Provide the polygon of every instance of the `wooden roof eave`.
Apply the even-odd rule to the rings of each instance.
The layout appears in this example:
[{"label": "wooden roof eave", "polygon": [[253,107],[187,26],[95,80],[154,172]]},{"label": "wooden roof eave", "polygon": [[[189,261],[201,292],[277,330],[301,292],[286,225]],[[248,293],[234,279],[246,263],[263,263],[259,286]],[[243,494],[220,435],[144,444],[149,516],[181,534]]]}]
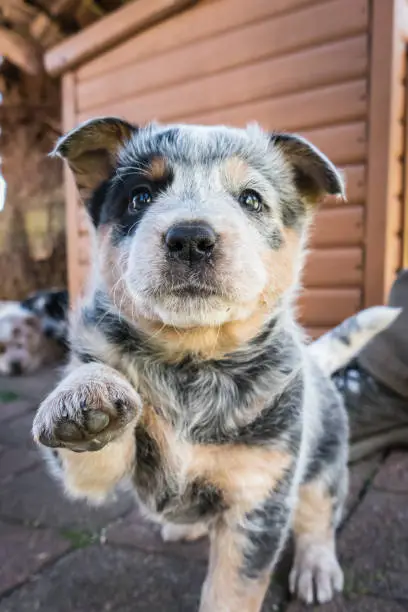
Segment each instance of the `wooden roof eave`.
[{"label": "wooden roof eave", "polygon": [[46,70],[53,76],[59,75],[90,59],[140,31],[180,11],[190,5],[196,4],[197,0],[135,0],[112,13],[52,48],[45,54],[44,61]]}]

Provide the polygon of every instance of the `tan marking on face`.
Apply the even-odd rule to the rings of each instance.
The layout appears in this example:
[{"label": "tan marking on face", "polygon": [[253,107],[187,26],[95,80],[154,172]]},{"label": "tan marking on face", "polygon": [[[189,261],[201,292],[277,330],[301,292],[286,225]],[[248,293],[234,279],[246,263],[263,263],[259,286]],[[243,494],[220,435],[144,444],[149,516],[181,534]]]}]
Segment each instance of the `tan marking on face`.
[{"label": "tan marking on face", "polygon": [[[181,360],[188,354],[194,354],[203,359],[219,359],[243,346],[260,332],[266,320],[275,307],[278,300],[289,288],[297,277],[301,247],[301,238],[295,230],[281,229],[284,241],[279,250],[269,250],[264,257],[264,264],[268,271],[269,280],[265,289],[253,303],[247,305],[249,314],[246,318],[230,321],[218,326],[199,326],[186,329],[163,324],[160,320],[155,321],[145,318],[139,314],[124,281],[123,251],[112,244],[111,237],[112,227],[98,229],[97,239],[100,267],[113,303],[142,331],[148,335],[161,353],[161,357],[168,362],[175,363]],[[233,158],[227,162],[236,173],[241,171],[241,160]]]},{"label": "tan marking on face", "polygon": [[64,485],[67,493],[73,497],[85,497],[89,500],[95,502],[102,502],[120,481],[125,476],[131,471],[135,456],[135,441],[133,429],[128,427],[119,439],[113,441],[97,452],[76,453],[66,449],[59,449],[58,452],[63,463],[64,471]]},{"label": "tan marking on face", "polygon": [[169,168],[165,158],[158,156],[151,158],[149,165],[145,170],[144,174],[153,181],[159,181],[167,179],[169,175]]},{"label": "tan marking on face", "polygon": [[211,536],[210,560],[206,579],[203,589],[199,612],[213,612],[217,611],[234,612],[239,609],[248,612],[260,612],[269,582],[269,575],[266,571],[256,580],[250,580],[242,576],[243,556],[243,538],[239,534],[238,530],[233,530],[221,522],[215,528]]},{"label": "tan marking on face", "polygon": [[236,191],[240,190],[253,172],[245,161],[238,157],[230,157],[225,162],[220,165],[220,176],[228,191],[236,192]]},{"label": "tan marking on face", "polygon": [[331,540],[333,536],[333,501],[324,484],[320,481],[316,481],[311,483],[302,485],[299,490],[298,502],[295,513],[293,525],[293,529],[296,536],[305,535],[313,535],[322,540]]},{"label": "tan marking on face", "polygon": [[186,354],[195,354],[205,359],[219,359],[243,346],[252,339],[260,332],[268,317],[275,307],[278,301],[293,284],[298,274],[299,258],[301,250],[301,236],[294,230],[282,230],[284,242],[278,251],[269,250],[265,256],[264,261],[268,271],[269,280],[264,291],[252,305],[248,305],[248,309],[251,314],[245,319],[227,322],[219,326],[198,327],[189,329],[184,329],[163,325],[159,322],[150,321],[139,319],[138,323],[143,331],[152,337],[157,345],[163,349],[163,358],[171,362],[176,362],[184,358]]},{"label": "tan marking on face", "polygon": [[281,229],[281,233],[283,238],[283,245],[277,250],[269,250],[264,259],[264,262],[268,272],[269,281],[260,299],[260,305],[263,299],[268,304],[268,311],[272,311],[278,299],[292,286],[298,275],[299,260],[301,253],[302,246],[301,237],[296,230],[288,229]]}]

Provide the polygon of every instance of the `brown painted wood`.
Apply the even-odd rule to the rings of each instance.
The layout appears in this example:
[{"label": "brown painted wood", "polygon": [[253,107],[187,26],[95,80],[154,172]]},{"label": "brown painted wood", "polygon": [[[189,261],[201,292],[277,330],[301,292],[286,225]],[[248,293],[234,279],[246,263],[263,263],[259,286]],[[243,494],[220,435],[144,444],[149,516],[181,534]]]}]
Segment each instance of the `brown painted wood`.
[{"label": "brown painted wood", "polygon": [[307,288],[318,287],[351,287],[355,286],[360,287],[362,282],[362,269],[363,255],[361,247],[348,247],[344,248],[329,248],[313,250],[309,255],[306,261],[304,276],[304,283]]},{"label": "brown painted wood", "polygon": [[164,23],[156,25],[154,29],[149,29],[141,33],[137,37],[125,42],[114,49],[89,62],[78,70],[78,81],[87,80],[101,74],[116,70],[121,66],[133,64],[143,59],[166,53],[173,49],[183,47],[191,43],[256,22],[297,10],[310,3],[311,0],[251,0],[250,5],[247,0],[218,0],[207,4],[200,1],[192,8],[186,10]]},{"label": "brown painted wood", "polygon": [[339,288],[331,289],[305,289],[302,293],[299,300],[299,314],[303,324],[307,327],[324,326],[330,327],[336,325],[359,310],[361,306],[361,301],[362,297],[360,288]]},{"label": "brown painted wood", "polygon": [[57,75],[94,56],[135,33],[154,24],[191,4],[195,0],[136,0],[111,14],[72,37],[65,40],[48,52],[45,56],[44,60],[47,71],[53,75]]},{"label": "brown painted wood", "polygon": [[[249,102],[260,98],[273,97],[364,76],[367,68],[367,37],[363,35],[277,58],[264,60],[252,65],[247,65],[168,88],[106,105],[98,105],[95,99],[95,107],[79,114],[78,120],[82,121],[96,115],[112,114],[125,116],[128,120],[142,123],[155,119],[168,121],[177,120],[184,120],[191,115]],[[137,71],[132,77],[137,79]]]},{"label": "brown painted wood", "polygon": [[408,33],[407,9],[405,0],[372,0],[372,28],[370,62],[370,84],[369,123],[367,193],[366,247],[364,285],[364,305],[369,306],[384,302],[395,275],[395,249],[398,243],[398,220],[399,210],[394,197],[401,192],[401,170],[398,158],[403,140],[403,129],[399,121],[401,110],[401,82],[404,74],[406,41]]},{"label": "brown painted wood", "polygon": [[405,93],[404,116],[405,120],[404,124],[404,151],[403,160],[401,166],[403,189],[402,194],[402,265],[404,268],[408,268],[408,66],[406,66],[404,87]]},{"label": "brown painted wood", "polygon": [[[95,106],[95,100],[104,105],[122,98],[134,97],[150,91],[161,90],[176,83],[184,83],[191,79],[195,80],[248,63],[254,63],[258,60],[295,52],[307,47],[320,45],[325,42],[355,35],[365,32],[367,28],[368,12],[367,0],[333,0],[327,3],[314,5],[303,10],[222,33],[217,36],[194,43],[164,54],[133,63],[78,84],[78,105],[80,112]],[[198,20],[196,28],[201,27]]]},{"label": "brown painted wood", "polygon": [[309,327],[307,328],[306,329],[306,333],[310,340],[312,341],[318,339],[318,338],[332,329],[332,327]]},{"label": "brown painted wood", "polygon": [[364,231],[364,210],[363,206],[357,205],[355,206],[343,206],[336,208],[323,209],[318,212],[311,235],[310,243],[312,248],[348,246],[363,245]]},{"label": "brown painted wood", "polygon": [[83,265],[88,266],[91,260],[91,242],[90,238],[89,233],[83,233],[78,236],[78,240],[77,244],[78,252],[77,254],[79,265]]},{"label": "brown painted wood", "polygon": [[[346,183],[346,188],[347,204],[360,204],[365,202],[366,190],[366,171],[364,165],[348,165],[342,166],[341,170]],[[331,208],[339,206],[343,206],[343,202],[336,198],[328,198],[323,204],[323,208]]]},{"label": "brown painted wood", "polygon": [[78,230],[79,234],[86,234],[89,232],[90,226],[90,222],[85,208],[83,205],[79,205],[78,208],[78,217],[77,215]]},{"label": "brown painted wood", "polygon": [[300,132],[302,135],[309,140],[326,154],[337,165],[361,163],[366,157],[367,150],[366,139],[366,126],[365,122],[357,122],[355,123],[321,128],[314,130]]},{"label": "brown painted wood", "polygon": [[367,112],[367,82],[365,78],[357,80],[333,85],[269,99],[256,100],[247,104],[225,108],[212,112],[195,115],[188,118],[188,123],[219,124],[226,123],[230,125],[244,126],[255,119],[266,129],[275,130],[282,130],[295,132],[340,122],[356,121],[365,117]]},{"label": "brown painted wood", "polygon": [[83,293],[86,287],[89,277],[90,268],[88,263],[84,264],[79,264],[77,269],[78,285],[80,289],[80,291],[78,295],[81,293]]},{"label": "brown painted wood", "polygon": [[[77,221],[78,201],[76,186],[72,174],[64,164],[66,215],[67,237],[67,254],[68,284],[71,301],[78,295],[81,287],[78,271],[78,225]],[[67,72],[62,79],[63,122],[63,128],[65,132],[75,126],[76,113],[75,104],[75,94],[76,90],[75,75],[71,72]]]}]

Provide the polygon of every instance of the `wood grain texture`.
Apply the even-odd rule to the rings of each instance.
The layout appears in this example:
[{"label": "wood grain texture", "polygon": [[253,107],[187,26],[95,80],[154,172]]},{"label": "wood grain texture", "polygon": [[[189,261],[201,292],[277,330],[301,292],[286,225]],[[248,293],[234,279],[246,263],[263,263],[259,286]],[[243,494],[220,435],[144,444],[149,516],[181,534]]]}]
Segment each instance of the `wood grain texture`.
[{"label": "wood grain texture", "polygon": [[385,301],[395,275],[395,265],[397,260],[402,258],[402,252],[399,256],[395,253],[401,246],[398,229],[398,220],[400,216],[400,208],[396,199],[401,192],[402,186],[401,166],[399,158],[404,139],[403,127],[400,121],[401,109],[402,80],[404,76],[406,61],[406,43],[408,36],[408,10],[405,0],[372,0],[372,39],[370,65],[369,139],[368,143],[369,159],[367,182],[367,194],[366,247],[364,283],[364,305],[368,307]]},{"label": "wood grain texture", "polygon": [[72,68],[142,29],[152,25],[174,13],[179,11],[196,0],[139,0],[128,4],[110,14],[102,20],[96,22],[74,36],[65,40],[45,54],[44,63],[48,72],[53,75],[57,75]]},{"label": "wood grain texture", "polygon": [[311,234],[310,243],[312,248],[351,246],[362,246],[364,237],[364,207],[359,204],[354,206],[343,206],[335,208],[322,209],[318,213]]},{"label": "wood grain texture", "polygon": [[[144,123],[153,119],[165,121],[183,121],[190,116],[223,108],[227,108],[231,105],[244,104],[262,98],[273,97],[332,84],[343,80],[360,78],[366,74],[367,66],[367,38],[365,34],[352,38],[276,58],[268,59],[183,83],[154,92],[141,95],[105,105],[100,105],[96,102],[95,106],[79,114],[78,119],[82,121],[96,115],[119,115],[137,123]],[[136,69],[132,78],[138,79]]]},{"label": "wood grain texture", "polygon": [[310,340],[312,341],[317,339],[331,329],[333,329],[330,327],[307,327],[306,329],[306,333]]},{"label": "wood grain texture", "polygon": [[217,0],[208,4],[200,1],[195,5],[163,23],[156,25],[154,29],[149,29],[89,62],[80,67],[78,71],[78,80],[82,81],[116,70],[122,66],[136,63],[144,59],[167,53],[174,49],[183,47],[192,43],[253,23],[276,16],[295,11],[310,3],[311,0],[251,0],[249,9],[248,0]]},{"label": "wood grain texture", "polygon": [[300,134],[309,140],[329,157],[331,161],[338,165],[359,163],[365,160],[367,152],[366,133],[366,122],[357,122],[349,124],[335,126],[331,126],[308,131],[302,131]]},{"label": "wood grain texture", "polygon": [[[78,204],[78,196],[74,178],[68,168],[64,164],[64,178],[66,210],[67,242],[67,257],[68,285],[71,302],[79,294],[81,286],[78,271],[78,238],[79,236],[77,218]],[[64,131],[70,130],[75,125],[76,113],[75,101],[76,97],[76,86],[74,73],[69,72],[64,75],[62,82],[63,122]]]},{"label": "wood grain texture", "polygon": [[[176,83],[184,83],[189,80],[197,80],[216,73],[220,73],[241,65],[255,62],[262,59],[291,53],[307,47],[316,46],[340,38],[353,36],[366,31],[368,15],[367,0],[331,0],[333,1],[310,6],[303,10],[224,32],[209,39],[204,39],[181,48],[118,68],[109,73],[78,83],[78,107],[81,112],[95,106],[95,100],[104,105],[122,98],[136,97],[142,93],[164,89]],[[195,29],[201,28],[198,20]],[[171,22],[167,27],[171,30]]]},{"label": "wood grain texture", "polygon": [[362,268],[363,258],[363,253],[361,247],[346,247],[344,248],[334,248],[316,249],[311,252],[307,259],[304,274],[304,283],[307,288],[318,287],[361,287],[363,272]]},{"label": "wood grain texture", "polygon": [[306,288],[302,293],[299,299],[299,313],[302,323],[307,327],[314,327],[318,326],[329,327],[334,326],[356,312],[361,308],[362,298],[362,293],[360,288],[352,288],[308,289]]},{"label": "wood grain texture", "polygon": [[242,127],[255,119],[266,129],[297,132],[315,127],[343,122],[354,121],[365,118],[367,111],[367,80],[363,78],[357,80],[299,92],[293,94],[253,101],[246,104],[225,108],[211,112],[207,112],[189,117],[187,122],[198,124],[227,124]]}]

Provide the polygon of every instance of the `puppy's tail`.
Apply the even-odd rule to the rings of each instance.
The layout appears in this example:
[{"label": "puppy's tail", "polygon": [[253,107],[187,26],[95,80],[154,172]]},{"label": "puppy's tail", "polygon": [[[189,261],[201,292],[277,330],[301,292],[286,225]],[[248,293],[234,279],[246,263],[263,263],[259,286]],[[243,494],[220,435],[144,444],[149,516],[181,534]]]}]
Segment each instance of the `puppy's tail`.
[{"label": "puppy's tail", "polygon": [[399,315],[402,309],[383,306],[378,306],[366,309],[347,319],[339,325],[322,336],[317,340],[311,343],[308,348],[321,367],[329,376],[349,363],[373,337],[391,325]]}]

